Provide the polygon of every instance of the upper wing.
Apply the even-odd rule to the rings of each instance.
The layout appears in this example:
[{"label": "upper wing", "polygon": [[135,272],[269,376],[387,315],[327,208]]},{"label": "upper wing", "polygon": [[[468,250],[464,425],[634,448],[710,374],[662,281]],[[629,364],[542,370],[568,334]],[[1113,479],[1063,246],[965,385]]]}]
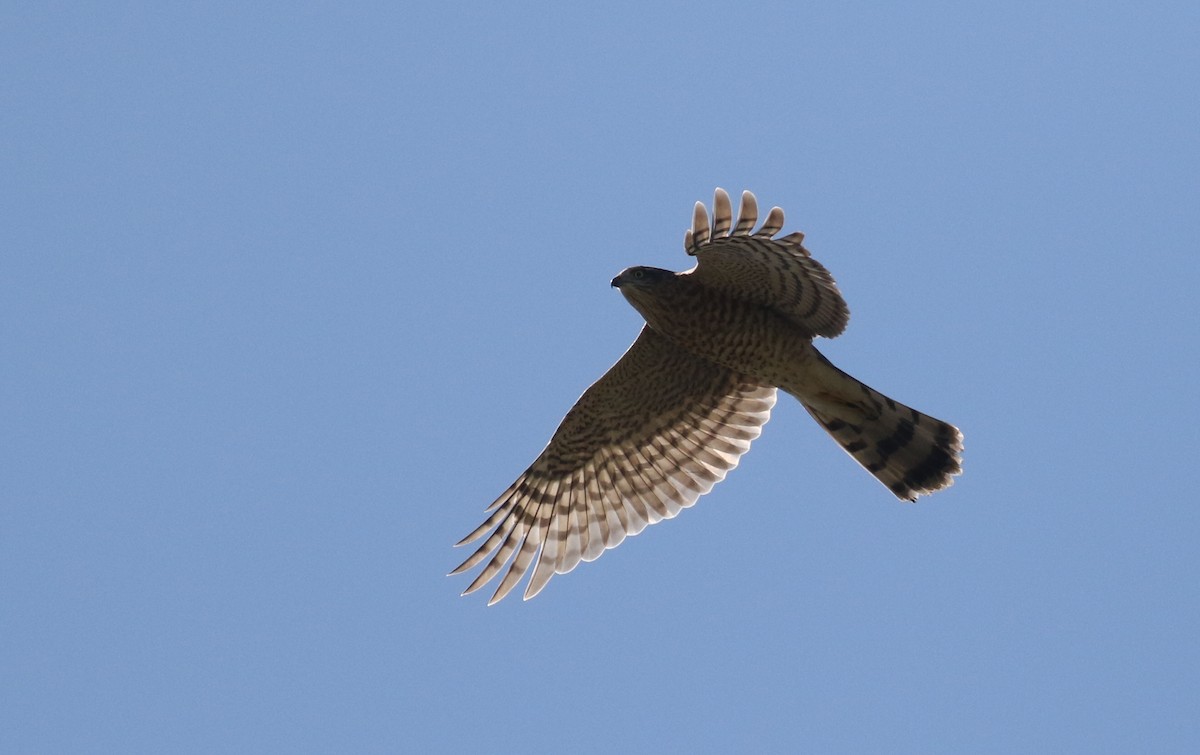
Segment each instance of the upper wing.
[{"label": "upper wing", "polygon": [[724,477],[759,434],[775,402],[775,390],[692,355],[646,326],[630,348],[610,370],[580,397],[536,461],[489,507],[490,517],[457,545],[473,542],[491,530],[491,535],[452,574],[460,573],[493,556],[464,594],[474,591],[495,577],[513,558],[489,605],[503,599],[537,559],[524,598],[534,597],[555,573],[569,573],[581,560],[591,561],[648,525],[676,515]]},{"label": "upper wing", "polygon": [[832,276],[802,245],[803,234],[798,232],[776,239],[772,238],[784,225],[783,211],[778,207],[772,209],[762,227],[750,235],[757,220],[757,203],[752,192],[743,191],[738,221],[734,226],[729,195],[719,187],[715,194],[711,228],[704,204],[696,203],[692,229],[685,233],[685,250],[697,258],[697,266],[686,273],[704,286],[739,299],[772,308],[814,336],[835,337],[843,331],[848,321],[849,312]]}]

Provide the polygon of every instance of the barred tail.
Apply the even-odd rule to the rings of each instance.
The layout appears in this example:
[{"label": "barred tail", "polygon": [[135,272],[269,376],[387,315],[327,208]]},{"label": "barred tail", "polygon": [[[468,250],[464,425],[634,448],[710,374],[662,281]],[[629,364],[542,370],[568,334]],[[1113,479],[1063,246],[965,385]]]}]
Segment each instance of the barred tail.
[{"label": "barred tail", "polygon": [[830,370],[822,370],[821,390],[797,396],[810,414],[861,465],[900,498],[912,501],[921,495],[931,493],[951,485],[954,476],[961,473],[962,434],[955,426],[922,413],[891,399],[843,372],[820,356]]}]

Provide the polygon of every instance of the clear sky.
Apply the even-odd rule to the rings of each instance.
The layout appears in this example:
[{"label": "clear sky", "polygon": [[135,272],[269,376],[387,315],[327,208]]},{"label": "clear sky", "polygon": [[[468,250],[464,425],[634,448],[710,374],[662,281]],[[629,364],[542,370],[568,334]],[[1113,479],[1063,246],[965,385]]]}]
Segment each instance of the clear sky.
[{"label": "clear sky", "polygon": [[[8,3],[0,14],[0,744],[5,752],[1116,752],[1200,751],[1200,520],[1197,497],[1200,248],[1200,6],[1194,2],[663,3],[527,4],[140,3]],[[962,427],[966,472],[949,491],[903,505],[854,464],[786,395],[744,463],[693,508],[552,582],[537,599],[485,608],[487,594],[458,597],[470,578],[444,576],[466,554],[451,547],[537,454],[575,398],[632,343],[641,321],[608,281],[629,264],[689,268],[681,243],[694,204],[720,186],[778,205],[839,282],[853,314],[845,335],[819,345],[842,368],[896,398]]]}]

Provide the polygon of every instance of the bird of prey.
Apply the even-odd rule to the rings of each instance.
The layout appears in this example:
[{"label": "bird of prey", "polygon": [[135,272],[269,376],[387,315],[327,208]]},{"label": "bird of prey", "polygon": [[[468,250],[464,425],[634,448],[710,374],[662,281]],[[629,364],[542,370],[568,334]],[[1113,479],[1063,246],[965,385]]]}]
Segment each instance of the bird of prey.
[{"label": "bird of prey", "polygon": [[697,265],[682,274],[651,267],[628,267],[610,281],[646,321],[636,340],[616,364],[581,396],[532,465],[488,507],[488,518],[457,546],[488,537],[451,575],[488,562],[463,594],[475,591],[507,569],[488,605],[503,599],[532,567],[524,599],[537,595],[553,575],[567,573],[653,524],[678,515],[733,469],[767,421],[779,389],[793,396],[853,459],[899,498],[910,501],[948,486],[961,471],[962,434],[956,427],[897,402],[838,369],[811,344],[815,336],[834,337],[843,332],[850,314],[831,274],[805,249],[801,232],[775,238],[785,223],[782,209],[774,207],[758,230],[755,195],[744,191],[736,221],[727,192],[716,189],[711,224],[704,203],[697,203],[683,244]]}]

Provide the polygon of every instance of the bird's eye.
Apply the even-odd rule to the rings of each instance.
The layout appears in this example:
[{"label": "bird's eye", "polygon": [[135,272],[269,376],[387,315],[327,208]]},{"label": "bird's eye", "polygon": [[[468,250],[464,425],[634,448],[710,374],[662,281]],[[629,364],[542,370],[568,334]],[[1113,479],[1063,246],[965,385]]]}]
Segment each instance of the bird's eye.
[{"label": "bird's eye", "polygon": [[635,270],[633,273],[633,278],[636,280],[641,280],[645,279],[646,275],[645,270]]}]

